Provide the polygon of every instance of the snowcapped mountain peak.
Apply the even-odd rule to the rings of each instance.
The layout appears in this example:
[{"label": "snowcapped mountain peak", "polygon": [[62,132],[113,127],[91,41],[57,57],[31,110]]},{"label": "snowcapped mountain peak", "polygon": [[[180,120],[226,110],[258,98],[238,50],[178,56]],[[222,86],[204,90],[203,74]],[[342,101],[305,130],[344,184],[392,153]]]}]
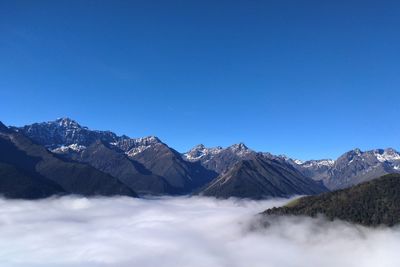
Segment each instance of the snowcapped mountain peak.
[{"label": "snowcapped mountain peak", "polygon": [[56,149],[63,146],[68,147],[74,144],[86,147],[88,146],[97,140],[102,140],[109,143],[117,141],[120,137],[113,133],[108,131],[94,131],[90,130],[86,127],[83,127],[74,120],[66,117],[62,118],[59,118],[53,121],[44,122],[40,123],[36,123],[17,128],[18,130],[31,138],[35,141],[45,146],[50,149]]},{"label": "snowcapped mountain peak", "polygon": [[245,151],[249,150],[249,149],[245,144],[241,142],[241,143],[231,145],[231,146],[227,148],[230,149],[234,151]]},{"label": "snowcapped mountain peak", "polygon": [[158,143],[161,143],[161,141],[158,137],[154,136],[149,136],[145,137],[137,138],[133,139],[136,143],[146,145]]},{"label": "snowcapped mountain peak", "polygon": [[304,163],[304,161],[296,159],[292,160],[297,164],[300,165]]},{"label": "snowcapped mountain peak", "polygon": [[205,145],[203,144],[199,144],[197,145],[193,148],[191,149],[194,150],[202,150],[206,149]]},{"label": "snowcapped mountain peak", "polygon": [[121,149],[130,157],[132,157],[142,152],[151,147],[158,146],[163,144],[159,138],[155,136],[146,136],[148,137],[136,138],[122,138],[117,142],[113,143],[113,145],[115,145]]},{"label": "snowcapped mountain peak", "polygon": [[51,124],[55,123],[62,127],[69,128],[81,128],[81,127],[76,121],[71,119],[67,117],[61,117],[63,118],[58,118],[54,121],[47,122],[49,123],[47,124]]},{"label": "snowcapped mountain peak", "polygon": [[356,149],[353,149],[352,153],[353,153],[359,156],[363,153],[359,148],[354,148]]},{"label": "snowcapped mountain peak", "polygon": [[380,162],[387,162],[400,161],[400,153],[395,150],[391,148],[388,148],[383,150],[381,149],[374,150],[373,153]]},{"label": "snowcapped mountain peak", "polygon": [[217,154],[223,150],[223,148],[219,146],[210,148],[205,147],[203,144],[199,144],[186,153],[183,154],[183,155],[187,160],[191,161],[195,161],[200,159],[206,156],[209,156]]},{"label": "snowcapped mountain peak", "polygon": [[320,160],[311,160],[301,163],[300,165],[305,168],[318,167],[332,167],[334,165],[335,161],[331,159],[324,159]]}]

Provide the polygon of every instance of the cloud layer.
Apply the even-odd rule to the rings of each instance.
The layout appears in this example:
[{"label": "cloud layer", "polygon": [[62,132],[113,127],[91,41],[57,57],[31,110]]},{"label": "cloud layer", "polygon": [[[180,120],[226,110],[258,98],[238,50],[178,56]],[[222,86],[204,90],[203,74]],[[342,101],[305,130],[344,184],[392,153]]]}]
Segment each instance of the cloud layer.
[{"label": "cloud layer", "polygon": [[283,204],[286,200],[252,201],[224,200],[195,197],[164,198],[151,200],[124,198],[107,198],[91,199],[72,197],[65,197],[38,201],[20,201],[0,200],[0,266],[37,267],[103,266],[180,267],[265,267],[329,266],[396,267],[400,266],[400,258],[397,253],[400,246],[400,229],[394,228],[370,229],[341,222],[326,222],[322,219],[292,218],[268,219],[266,228],[259,227],[262,223],[255,214],[270,207]]}]

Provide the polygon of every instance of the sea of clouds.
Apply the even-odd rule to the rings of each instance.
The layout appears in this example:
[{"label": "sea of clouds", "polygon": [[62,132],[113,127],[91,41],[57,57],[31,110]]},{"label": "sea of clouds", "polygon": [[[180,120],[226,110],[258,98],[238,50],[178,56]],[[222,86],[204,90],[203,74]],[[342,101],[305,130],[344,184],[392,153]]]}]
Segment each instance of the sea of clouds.
[{"label": "sea of clouds", "polygon": [[317,219],[287,217],[283,218],[272,218],[262,221],[256,214],[268,208],[284,204],[287,200],[252,201],[248,200],[216,200],[212,198],[192,197],[160,198],[156,199],[104,198],[61,197],[37,201],[21,201],[0,199],[0,267],[63,267],[78,266],[91,267],[95,266],[136,267],[279,267],[313,266],[333,267],[342,266],[379,267],[400,266],[400,228],[387,228],[371,229],[342,222],[328,222],[321,218]]}]

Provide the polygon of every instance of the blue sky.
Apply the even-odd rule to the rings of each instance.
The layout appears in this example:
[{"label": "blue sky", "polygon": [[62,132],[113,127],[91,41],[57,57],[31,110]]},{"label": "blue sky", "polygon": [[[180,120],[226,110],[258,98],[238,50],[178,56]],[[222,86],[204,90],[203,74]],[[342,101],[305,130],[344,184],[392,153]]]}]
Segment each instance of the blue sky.
[{"label": "blue sky", "polygon": [[400,148],[400,15],[400,3],[396,1],[305,1],[298,0],[252,1],[0,1],[0,120],[9,125],[21,125],[68,116],[91,128],[107,129],[134,137],[156,135],[179,151],[185,151],[199,143],[212,146],[243,142],[255,150],[283,154],[302,159],[336,157],[346,151],[356,147],[363,149],[386,147]]}]

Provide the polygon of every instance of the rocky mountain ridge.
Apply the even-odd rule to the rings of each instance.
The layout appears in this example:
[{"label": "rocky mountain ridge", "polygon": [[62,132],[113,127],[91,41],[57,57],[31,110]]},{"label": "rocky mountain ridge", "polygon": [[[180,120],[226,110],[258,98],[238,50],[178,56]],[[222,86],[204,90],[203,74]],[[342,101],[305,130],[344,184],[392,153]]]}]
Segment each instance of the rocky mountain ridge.
[{"label": "rocky mountain ridge", "polygon": [[[201,144],[184,153],[180,153],[161,141],[158,137],[152,136],[137,138],[131,138],[125,135],[119,136],[110,131],[91,130],[68,118],[62,118],[54,121],[33,124],[21,127],[12,127],[12,129],[24,134],[36,142],[44,146],[53,152],[68,158],[84,162],[102,170],[109,170],[110,162],[85,156],[87,151],[100,141],[116,154],[121,154],[136,166],[142,166],[137,172],[138,176],[147,177],[154,182],[154,187],[135,188],[139,191],[161,194],[168,193],[187,193],[204,186],[218,176],[222,176],[232,169],[235,165],[243,161],[254,160],[262,154],[265,158],[279,162],[283,165],[290,165],[303,175],[316,181],[320,181],[331,190],[344,188],[390,173],[400,173],[400,153],[393,149],[376,149],[363,152],[359,148],[347,152],[335,160],[327,159],[303,161],[290,158],[284,155],[276,155],[266,152],[257,152],[249,148],[243,143],[235,144],[224,148],[219,146],[209,148]],[[100,161],[105,166],[99,166]],[[116,173],[115,169],[112,173]]]}]

